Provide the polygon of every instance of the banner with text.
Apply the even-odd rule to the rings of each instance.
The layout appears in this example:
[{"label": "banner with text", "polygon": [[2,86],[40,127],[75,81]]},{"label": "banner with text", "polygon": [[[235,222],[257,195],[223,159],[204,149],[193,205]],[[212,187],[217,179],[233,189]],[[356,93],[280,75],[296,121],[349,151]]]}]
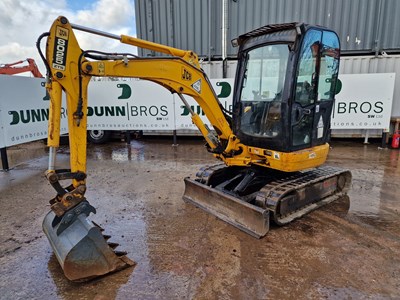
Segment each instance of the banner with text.
[{"label": "banner with text", "polygon": [[342,82],[342,90],[336,96],[336,100],[331,119],[331,129],[382,129],[386,131],[389,129],[392,106],[395,77],[395,73],[378,73],[376,74],[350,74],[340,75],[339,77]]},{"label": "banner with text", "polygon": [[[151,82],[133,79],[125,81],[93,81],[89,84],[88,97],[88,130],[100,129],[105,130],[154,130],[158,131],[167,130],[197,130],[191,120],[189,111],[183,104],[178,96],[171,93],[163,87]],[[47,138],[47,130],[49,98],[44,87],[45,79],[16,76],[0,75],[0,87],[2,94],[0,105],[0,147],[5,147],[40,139]],[[343,87],[341,92],[337,95],[334,109],[332,115],[332,129],[388,129],[390,122],[395,73],[381,73],[379,74],[363,74],[341,75]],[[220,102],[227,110],[231,111],[234,79],[211,79],[210,81]],[[191,109],[200,115],[204,122],[210,125],[200,106],[191,97],[186,97]],[[67,110],[63,99],[63,106],[61,112],[61,133],[67,133]]]},{"label": "banner with text", "polygon": [[[0,89],[1,93],[0,104],[0,147],[10,146],[28,142],[47,138],[47,129],[49,109],[49,97],[46,92],[44,79],[19,76],[0,75]],[[61,133],[67,133],[67,124],[65,104],[61,112]],[[63,99],[63,104],[66,102]]]}]

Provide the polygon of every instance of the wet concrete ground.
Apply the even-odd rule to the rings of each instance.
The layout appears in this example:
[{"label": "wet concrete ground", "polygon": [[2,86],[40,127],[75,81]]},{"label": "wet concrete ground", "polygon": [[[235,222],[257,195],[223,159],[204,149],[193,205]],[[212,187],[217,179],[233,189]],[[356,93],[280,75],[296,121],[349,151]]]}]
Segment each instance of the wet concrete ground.
[{"label": "wet concrete ground", "polygon": [[[170,140],[136,140],[129,146],[123,143],[114,143],[104,146],[89,146],[87,198],[99,211],[92,219],[103,226],[115,242],[120,243],[119,249],[127,251],[130,258],[138,263],[135,267],[86,283],[71,283],[65,278],[48,242],[41,229],[41,223],[49,208],[47,203],[55,194],[43,176],[48,158],[40,152],[38,158],[20,164],[8,172],[0,172],[0,299],[281,299],[400,299],[400,159],[398,150],[379,150],[377,145],[365,146],[358,142],[333,142],[328,164],[351,169],[353,176],[353,184],[349,195],[284,227],[273,227],[265,238],[258,240],[182,201],[181,197],[184,190],[183,177],[193,175],[200,166],[216,162],[197,140],[180,140],[179,147],[171,147]],[[58,157],[59,167],[68,167],[68,150],[63,148]]]}]

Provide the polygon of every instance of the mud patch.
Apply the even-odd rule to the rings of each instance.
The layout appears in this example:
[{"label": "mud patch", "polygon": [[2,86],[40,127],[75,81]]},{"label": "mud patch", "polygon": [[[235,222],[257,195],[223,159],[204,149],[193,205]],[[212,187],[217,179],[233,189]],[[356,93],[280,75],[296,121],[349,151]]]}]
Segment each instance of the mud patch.
[{"label": "mud patch", "polygon": [[[353,174],[353,185],[349,195],[283,227],[273,226],[265,238],[258,240],[182,201],[185,176],[193,176],[202,165],[215,163],[214,158],[205,151],[202,140],[181,140],[179,147],[171,147],[171,141],[153,139],[137,141],[131,146],[121,143],[98,146],[90,145],[88,153],[88,190],[86,196],[99,212],[90,218],[100,224],[112,237],[112,241],[120,244],[119,250],[128,251],[128,257],[137,262],[137,266],[84,284],[75,284],[66,280],[47,240],[41,230],[41,223],[49,208],[48,201],[56,194],[42,175],[47,167],[47,156],[31,160],[17,166],[9,172],[0,172],[0,265],[0,294],[7,299],[235,299],[362,298],[393,299],[400,298],[400,202],[399,197],[400,167],[398,151],[380,150],[374,145],[364,146],[353,143],[334,143],[327,164],[350,169]],[[59,168],[68,168],[68,149],[62,148],[58,157]]]}]

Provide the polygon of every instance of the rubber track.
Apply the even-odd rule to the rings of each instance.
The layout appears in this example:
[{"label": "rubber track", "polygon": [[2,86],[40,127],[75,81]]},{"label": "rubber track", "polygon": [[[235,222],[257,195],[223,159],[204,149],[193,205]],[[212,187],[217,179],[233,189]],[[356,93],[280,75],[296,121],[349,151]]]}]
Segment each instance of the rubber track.
[{"label": "rubber track", "polygon": [[[257,194],[255,202],[258,207],[266,208],[271,211],[271,216],[275,223],[279,225],[284,225],[294,220],[303,216],[308,213],[345,195],[349,190],[351,183],[351,173],[347,170],[330,166],[322,166],[317,168],[292,173],[285,177],[278,178],[266,184]],[[283,216],[278,213],[280,200],[289,194],[307,188],[330,178],[344,176],[345,181],[342,189],[331,194],[319,200],[308,204]],[[196,180],[204,184],[209,185],[209,178],[213,173],[226,167],[223,163],[214,165],[202,167],[196,174]]]},{"label": "rubber track", "polygon": [[[351,184],[351,173],[347,170],[330,166],[323,166],[317,168],[299,172],[291,176],[270,182],[261,189],[257,196],[256,201],[258,203],[265,203],[266,207],[271,211],[273,220],[279,225],[284,225],[304,215],[345,195],[349,189]],[[344,186],[340,191],[337,191],[318,201],[309,204],[301,208],[283,216],[279,215],[278,211],[279,203],[286,195],[314,185],[327,179],[340,176],[344,176],[345,179]]]}]

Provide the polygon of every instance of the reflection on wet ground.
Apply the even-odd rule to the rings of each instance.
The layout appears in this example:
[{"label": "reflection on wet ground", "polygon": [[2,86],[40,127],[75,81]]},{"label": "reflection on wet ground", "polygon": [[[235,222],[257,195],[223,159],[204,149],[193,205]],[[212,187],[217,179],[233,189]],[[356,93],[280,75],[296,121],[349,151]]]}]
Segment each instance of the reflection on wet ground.
[{"label": "reflection on wet ground", "polygon": [[149,140],[145,143],[140,140],[134,140],[130,145],[126,144],[111,144],[114,146],[108,147],[105,146],[101,147],[89,145],[88,154],[89,158],[100,160],[112,160],[117,162],[138,161],[145,161],[161,159],[168,161],[177,161],[181,162],[194,161],[204,159],[210,159],[210,154],[206,151],[205,147],[202,147],[203,142],[199,140],[185,140],[185,147],[172,146],[172,141],[166,140]]},{"label": "reflection on wet ground", "polygon": [[[181,140],[179,147],[172,147],[172,141],[151,139],[135,141],[130,145],[117,143],[101,146],[90,145],[88,149],[88,199],[99,211],[92,219],[101,224],[112,237],[112,241],[120,244],[119,250],[126,250],[130,258],[138,263],[135,267],[86,283],[72,283],[66,280],[41,229],[41,222],[48,209],[45,205],[54,193],[42,176],[48,162],[46,156],[21,165],[9,173],[0,173],[0,279],[0,298],[11,299],[239,299],[289,298],[334,299],[353,298],[394,299],[400,297],[400,159],[398,150],[379,150],[375,144],[366,146],[352,142],[333,142],[328,164],[350,169],[353,175],[353,185],[348,195],[284,227],[274,226],[265,238],[257,240],[182,201],[184,176],[193,176],[200,166],[217,162],[204,148],[201,140]],[[62,148],[58,160],[61,167],[68,167],[68,149]]]},{"label": "reflection on wet ground", "polygon": [[103,148],[95,147],[89,147],[89,157],[94,159],[101,160],[112,160],[120,162],[135,161],[143,161],[146,159],[144,147],[143,143],[139,141],[132,141],[130,145],[125,145],[114,149],[110,148],[101,147]]},{"label": "reflection on wet ground", "polygon": [[384,229],[390,227],[395,227],[400,225],[400,212],[399,208],[400,190],[400,158],[398,150],[384,149],[377,149],[373,147],[359,145],[356,150],[350,145],[341,147],[334,147],[331,152],[331,158],[328,163],[335,163],[351,169],[354,178],[352,188],[349,194],[351,200],[350,214],[373,226],[380,226]]}]

